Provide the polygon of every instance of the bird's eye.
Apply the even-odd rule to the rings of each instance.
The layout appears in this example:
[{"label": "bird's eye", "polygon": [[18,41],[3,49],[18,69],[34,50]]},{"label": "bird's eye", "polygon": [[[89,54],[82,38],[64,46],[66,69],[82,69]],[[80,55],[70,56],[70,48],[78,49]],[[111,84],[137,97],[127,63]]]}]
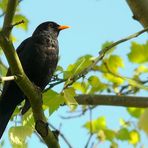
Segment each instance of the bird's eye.
[{"label": "bird's eye", "polygon": [[53,24],[49,24],[49,27],[52,28],[54,27]]}]

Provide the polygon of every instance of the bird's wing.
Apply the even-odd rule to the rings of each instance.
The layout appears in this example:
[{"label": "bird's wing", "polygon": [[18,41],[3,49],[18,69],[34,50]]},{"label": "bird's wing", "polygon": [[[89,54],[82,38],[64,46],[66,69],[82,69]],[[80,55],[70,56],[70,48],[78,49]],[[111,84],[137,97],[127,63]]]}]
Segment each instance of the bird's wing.
[{"label": "bird's wing", "polygon": [[29,38],[25,39],[18,47],[16,51],[17,51],[18,55],[25,49],[25,47],[28,43],[31,38],[30,36]]},{"label": "bird's wing", "polygon": [[[16,51],[17,51],[18,55],[24,50],[26,45],[30,39],[32,37],[28,38],[21,43],[18,47]],[[8,81],[4,83],[4,85],[2,95],[5,94],[5,91],[6,93],[8,88],[9,90],[9,86],[11,82],[11,81]],[[11,71],[9,67],[6,75],[7,76],[11,76]]]}]

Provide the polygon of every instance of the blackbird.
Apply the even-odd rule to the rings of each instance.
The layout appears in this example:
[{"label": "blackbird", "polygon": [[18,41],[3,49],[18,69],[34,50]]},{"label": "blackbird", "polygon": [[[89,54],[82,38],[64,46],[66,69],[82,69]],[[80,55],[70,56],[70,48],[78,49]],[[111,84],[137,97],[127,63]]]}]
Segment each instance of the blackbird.
[{"label": "blackbird", "polygon": [[[57,66],[59,49],[57,37],[58,37],[60,31],[70,27],[66,26],[58,25],[57,23],[48,21],[41,24],[36,28],[31,37],[28,38],[23,41],[17,49],[17,53],[21,62],[23,68],[25,73],[28,77],[32,83],[33,83],[42,90],[43,90],[50,81],[51,78]],[[17,105],[20,104],[25,98],[25,105],[22,112],[24,113],[29,109],[30,105],[30,104],[27,98],[14,81],[8,81],[4,83],[2,94],[0,98],[0,138],[1,138],[6,127]],[[8,69],[7,76],[11,75],[11,71],[12,70]]]}]

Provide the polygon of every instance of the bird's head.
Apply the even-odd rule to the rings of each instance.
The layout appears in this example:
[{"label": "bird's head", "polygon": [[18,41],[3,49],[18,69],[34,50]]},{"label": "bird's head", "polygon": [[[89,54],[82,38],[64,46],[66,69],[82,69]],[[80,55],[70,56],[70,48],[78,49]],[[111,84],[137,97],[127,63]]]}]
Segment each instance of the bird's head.
[{"label": "bird's head", "polygon": [[52,34],[56,36],[56,38],[61,30],[69,28],[69,26],[61,25],[58,24],[54,22],[49,21],[47,22],[41,23],[35,30],[33,34],[34,35],[38,35],[38,34],[46,32],[46,33],[50,35],[51,34],[52,36]]}]

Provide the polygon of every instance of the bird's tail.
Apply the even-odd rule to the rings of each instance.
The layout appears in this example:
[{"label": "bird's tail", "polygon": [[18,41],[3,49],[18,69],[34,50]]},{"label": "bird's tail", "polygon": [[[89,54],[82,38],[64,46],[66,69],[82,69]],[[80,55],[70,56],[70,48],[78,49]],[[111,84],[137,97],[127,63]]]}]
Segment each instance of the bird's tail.
[{"label": "bird's tail", "polygon": [[16,106],[13,106],[12,108],[12,105],[10,109],[9,106],[6,110],[6,107],[4,111],[2,108],[3,108],[1,105],[1,101],[0,104],[0,140],[2,136],[4,131],[5,131],[5,129],[10,119],[12,114],[13,114],[14,111]]}]

